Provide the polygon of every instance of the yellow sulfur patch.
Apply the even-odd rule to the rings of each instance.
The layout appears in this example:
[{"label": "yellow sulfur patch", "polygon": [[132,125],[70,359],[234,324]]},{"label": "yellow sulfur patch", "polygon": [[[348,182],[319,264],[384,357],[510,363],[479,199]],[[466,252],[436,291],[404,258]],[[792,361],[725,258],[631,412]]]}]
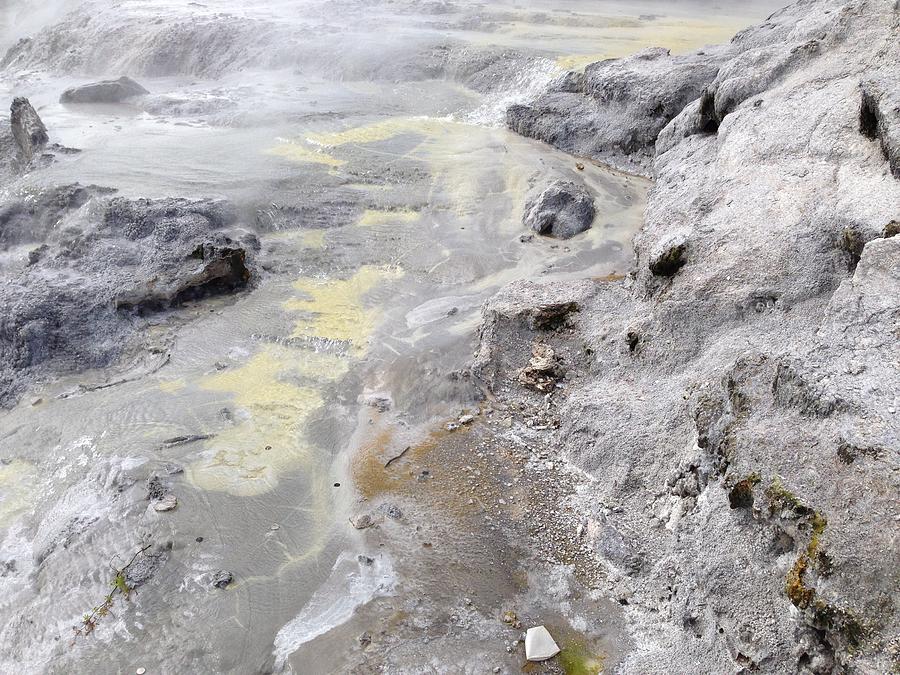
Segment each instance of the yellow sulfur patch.
[{"label": "yellow sulfur patch", "polygon": [[163,380],[159,382],[159,389],[166,393],[176,393],[182,390],[186,387],[186,382],[182,379],[177,379],[173,380]]},{"label": "yellow sulfur patch", "polygon": [[[322,397],[315,384],[336,379],[346,372],[346,364],[340,359],[331,355],[297,351],[270,345],[254,356],[242,367],[208,376],[199,383],[202,389],[232,394],[240,422],[207,442],[208,455],[188,467],[188,475],[194,484],[206,490],[221,490],[245,496],[266,492],[274,486],[279,472],[299,466],[309,460],[309,450],[303,439],[304,427],[310,415],[322,405]],[[307,382],[311,378],[320,382]]]},{"label": "yellow sulfur patch", "polygon": [[673,54],[680,54],[695,50],[706,45],[726,42],[738,31],[750,22],[732,18],[724,18],[718,21],[668,18],[661,18],[654,21],[614,25],[599,30],[598,35],[603,37],[604,44],[609,46],[603,52],[569,55],[557,59],[557,65],[567,70],[583,70],[588,64],[605,59],[624,57],[649,47],[662,47],[670,49]]},{"label": "yellow sulfur patch", "polygon": [[376,326],[379,310],[365,306],[364,296],[380,282],[402,276],[402,270],[372,266],[364,266],[348,279],[300,279],[294,286],[309,299],[295,299],[284,304],[287,310],[307,313],[307,318],[299,319],[294,332],[295,337],[313,337],[350,343],[353,354],[358,356],[365,352],[367,340]]},{"label": "yellow sulfur patch", "polygon": [[345,164],[345,161],[334,157],[328,154],[320,147],[313,147],[303,142],[282,142],[267,150],[266,153],[272,155],[282,157],[296,162],[313,163],[320,164],[336,168]]},{"label": "yellow sulfur patch", "polygon": [[366,144],[390,139],[405,134],[414,134],[428,136],[436,135],[445,131],[447,127],[453,123],[445,119],[429,117],[404,117],[388,119],[334,133],[317,134],[309,136],[309,140],[316,144],[324,146],[338,146],[348,144]]},{"label": "yellow sulfur patch", "polygon": [[32,491],[31,487],[35,477],[34,467],[29,463],[15,458],[9,464],[0,464],[0,526],[4,526],[10,517],[22,510],[28,508],[32,501]]},{"label": "yellow sulfur patch", "polygon": [[362,215],[356,225],[363,227],[368,227],[382,225],[401,223],[411,223],[418,219],[420,213],[410,209],[388,210],[383,210],[367,209]]},{"label": "yellow sulfur patch", "polygon": [[325,229],[320,229],[318,230],[307,230],[302,233],[302,244],[305,248],[316,249],[320,249],[324,248],[325,240]]}]

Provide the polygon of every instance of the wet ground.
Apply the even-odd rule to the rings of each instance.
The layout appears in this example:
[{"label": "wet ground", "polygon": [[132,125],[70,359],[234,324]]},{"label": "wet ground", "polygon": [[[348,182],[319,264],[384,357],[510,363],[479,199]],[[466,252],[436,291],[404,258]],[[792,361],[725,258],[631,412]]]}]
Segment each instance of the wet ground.
[{"label": "wet ground", "polygon": [[[372,11],[388,26],[383,36],[372,30],[337,78],[321,61],[307,69],[228,72],[214,81],[189,77],[141,78],[153,95],[145,102],[116,106],[63,106],[55,101],[77,75],[25,70],[5,79],[2,94],[26,93],[39,109],[53,140],[84,151],[5,188],[8,195],[34,186],[79,181],[113,187],[129,197],[224,197],[238,204],[247,227],[261,235],[258,276],[252,290],[232,298],[204,301],[155,321],[125,361],[108,372],[89,372],[38,385],[0,419],[0,618],[0,671],[21,672],[181,672],[258,672],[286,667],[297,673],[362,672],[519,672],[523,665],[522,627],[546,623],[564,648],[562,657],[532,672],[593,672],[613,666],[623,643],[615,605],[596,590],[598,575],[559,505],[578,479],[546,465],[539,447],[511,432],[508,413],[490,411],[467,375],[483,301],[508,281],[544,275],[578,278],[626,271],[631,259],[630,240],[640,223],[648,182],[558,152],[500,128],[504,107],[564,68],[658,43],[681,50],[723,38],[763,13],[731,8],[707,12],[575,3],[550,7],[495,7],[437,12],[377,5]],[[368,50],[403,33],[425,45],[437,35],[476,47],[507,46],[541,56],[519,77],[486,92],[445,79],[353,79]],[[558,177],[582,180],[595,195],[597,214],[591,230],[571,241],[521,240],[524,198],[531,188]],[[73,639],[73,628],[105,596],[116,571],[146,544],[159,558],[151,576],[129,599],[121,598],[91,634]],[[159,512],[148,506],[146,480],[160,475],[179,500],[173,511]],[[135,13],[219,11],[230,7],[130,2],[122,6]],[[312,3],[296,16],[320,29],[337,21]],[[464,410],[480,413],[475,423],[450,434],[439,431]],[[275,3],[264,11],[282,21],[297,3]],[[211,582],[222,569],[234,577],[224,590]],[[337,31],[337,42],[351,43],[356,33]]]}]

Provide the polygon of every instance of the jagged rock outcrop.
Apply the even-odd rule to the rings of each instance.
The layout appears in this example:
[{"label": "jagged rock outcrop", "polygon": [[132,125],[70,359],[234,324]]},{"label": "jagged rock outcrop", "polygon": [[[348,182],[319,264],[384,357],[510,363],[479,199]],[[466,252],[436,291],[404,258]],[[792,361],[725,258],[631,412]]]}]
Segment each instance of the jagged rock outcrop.
[{"label": "jagged rock outcrop", "polygon": [[149,93],[142,85],[127,76],[123,76],[115,80],[108,80],[71,87],[63,92],[60,98],[60,103],[119,103],[131,98],[145,95]]},{"label": "jagged rock outcrop", "polygon": [[[544,397],[517,385],[518,372],[528,361],[535,340],[548,345],[568,369],[565,388],[555,393],[561,426],[554,439],[561,455],[597,479],[577,500],[586,518],[606,504],[604,525],[632,533],[630,554],[642,561],[639,569],[608,560],[611,592],[627,597],[631,638],[637,646],[618,665],[620,672],[724,672],[887,672],[900,666],[900,624],[897,495],[900,490],[900,385],[896,327],[900,317],[900,244],[896,235],[900,189],[893,161],[897,120],[895,70],[900,58],[900,8],[891,0],[803,0],[734,37],[712,77],[659,134],[645,224],[635,239],[635,268],[624,281],[598,280],[572,297],[568,282],[515,283],[486,305],[476,369],[502,401],[545,406]],[[538,310],[545,298],[579,303],[565,330],[546,330],[510,318]]]},{"label": "jagged rock outcrop", "polygon": [[597,159],[641,173],[648,171],[658,133],[689,103],[697,97],[714,77],[724,55],[721,48],[683,56],[673,56],[665,49],[651,48],[624,59],[612,59],[589,65],[583,73],[570,73],[558,80],[534,101],[509,107],[506,124],[517,133],[546,142],[568,152]]},{"label": "jagged rock outcrop", "polygon": [[16,158],[20,166],[25,166],[32,162],[42,152],[49,142],[49,137],[46,127],[27,98],[18,97],[13,100],[11,107],[10,126],[12,137],[15,143]]},{"label": "jagged rock outcrop", "polygon": [[[214,200],[131,200],[105,197],[106,190],[74,186],[51,189],[31,199],[34,209],[13,209],[14,217],[6,221],[3,232],[21,249],[32,240],[36,247],[8,273],[8,281],[0,291],[0,403],[11,403],[24,376],[105,366],[122,353],[141,324],[140,317],[210,295],[232,292],[246,286],[251,278],[251,260],[259,244],[254,236],[237,228],[237,214],[229,204]],[[49,213],[60,221],[48,230],[45,223]]]}]

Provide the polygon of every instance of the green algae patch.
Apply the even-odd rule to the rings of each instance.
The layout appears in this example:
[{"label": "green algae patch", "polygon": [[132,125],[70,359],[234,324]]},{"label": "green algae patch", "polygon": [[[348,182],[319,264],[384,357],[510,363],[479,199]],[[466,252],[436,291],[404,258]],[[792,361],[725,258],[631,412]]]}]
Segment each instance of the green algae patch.
[{"label": "green algae patch", "polygon": [[565,641],[558,656],[559,664],[566,675],[596,675],[604,670],[605,654],[594,652],[584,638],[571,638]]},{"label": "green algae patch", "polygon": [[777,476],[766,492],[770,502],[770,511],[791,514],[793,518],[807,522],[810,532],[809,541],[788,572],[785,582],[785,593],[794,606],[807,612],[811,625],[818,629],[840,637],[850,650],[858,648],[870,631],[865,623],[848,610],[836,606],[818,597],[815,587],[809,584],[806,577],[813,571],[823,576],[831,572],[831,561],[822,549],[822,540],[828,525],[826,517],[805,504],[785,487]]},{"label": "green algae patch", "polygon": [[827,526],[827,520],[818,513],[814,512],[812,518],[812,531],[809,542],[804,552],[800,554],[788,574],[785,586],[785,591],[792,604],[802,609],[808,608],[815,597],[815,589],[806,585],[804,581],[804,576],[810,566],[817,560],[820,553],[821,539]]}]

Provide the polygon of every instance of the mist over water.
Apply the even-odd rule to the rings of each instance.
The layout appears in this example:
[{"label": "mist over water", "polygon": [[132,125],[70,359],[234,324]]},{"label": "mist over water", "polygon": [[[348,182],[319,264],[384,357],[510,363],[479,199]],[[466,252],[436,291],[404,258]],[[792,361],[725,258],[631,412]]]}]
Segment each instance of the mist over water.
[{"label": "mist over water", "polygon": [[[631,238],[640,223],[648,181],[585,163],[505,130],[505,107],[528,99],[565,70],[658,44],[679,52],[726,39],[780,3],[564,2],[337,1],[131,0],[104,2],[2,0],[2,97],[29,96],[56,143],[82,150],[0,187],[4,199],[74,182],[108,187],[127,198],[224,198],[236,206],[242,227],[260,236],[261,248],[253,289],[230,298],[208,300],[140,324],[146,356],[102,372],[70,373],[34,384],[16,407],[0,414],[0,672],[220,672],[251,673],[281,666],[296,673],[351,672],[361,658],[356,639],[368,604],[440,581],[412,555],[403,566],[420,577],[409,578],[347,522],[358,500],[348,473],[348,455],[370,441],[366,400],[386,398],[405,429],[438,425],[476,402],[477,390],[465,379],[484,300],[511,280],[552,276],[573,279],[628,271]],[[597,214],[591,230],[573,240],[523,242],[522,211],[528,191],[558,178],[582,180],[595,195]],[[146,540],[162,551],[153,576],[85,639],[72,640],[72,627],[108,592],[111,561],[127,559]],[[120,75],[136,78],[151,94],[119,104],[63,105],[59,95],[69,86]],[[176,511],[158,514],[147,506],[146,479],[166,470],[179,499]],[[41,241],[21,240],[0,251],[0,272],[7,273]],[[234,583],[223,591],[209,581],[221,569],[234,575]],[[90,203],[57,229],[92,216]],[[185,436],[199,440],[175,446],[166,441]],[[113,380],[122,383],[105,389],[84,386]],[[420,672],[412,661],[394,672]]]}]

